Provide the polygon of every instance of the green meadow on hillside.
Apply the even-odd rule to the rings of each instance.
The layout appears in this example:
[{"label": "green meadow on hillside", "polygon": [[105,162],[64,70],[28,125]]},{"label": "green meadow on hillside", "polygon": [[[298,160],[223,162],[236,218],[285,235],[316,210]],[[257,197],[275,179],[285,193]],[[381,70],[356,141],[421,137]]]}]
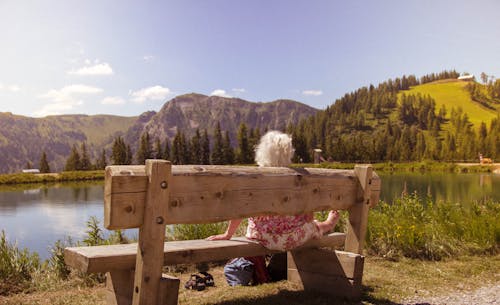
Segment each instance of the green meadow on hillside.
[{"label": "green meadow on hillside", "polygon": [[447,116],[448,118],[452,108],[458,109],[460,106],[469,117],[470,121],[477,129],[481,122],[485,122],[488,126],[491,120],[497,117],[500,105],[496,106],[498,112],[486,108],[478,103],[472,100],[469,93],[465,88],[468,82],[457,80],[442,80],[413,87],[408,91],[403,91],[400,93],[430,95],[436,101],[436,110],[439,110],[444,104],[447,111]]}]

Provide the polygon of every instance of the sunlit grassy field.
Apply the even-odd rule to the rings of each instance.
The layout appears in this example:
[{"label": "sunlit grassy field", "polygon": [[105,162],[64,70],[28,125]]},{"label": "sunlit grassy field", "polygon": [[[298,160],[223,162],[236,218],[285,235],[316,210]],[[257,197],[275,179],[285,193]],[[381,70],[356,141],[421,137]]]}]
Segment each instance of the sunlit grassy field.
[{"label": "sunlit grassy field", "polygon": [[437,82],[429,83],[413,87],[408,91],[404,91],[405,94],[416,94],[429,95],[436,100],[436,111],[438,111],[444,104],[447,110],[447,115],[448,119],[453,106],[457,110],[460,106],[469,117],[470,122],[477,128],[481,122],[485,122],[488,126],[491,120],[497,116],[495,111],[488,109],[471,100],[470,95],[465,88],[467,82],[457,80],[455,81]]}]

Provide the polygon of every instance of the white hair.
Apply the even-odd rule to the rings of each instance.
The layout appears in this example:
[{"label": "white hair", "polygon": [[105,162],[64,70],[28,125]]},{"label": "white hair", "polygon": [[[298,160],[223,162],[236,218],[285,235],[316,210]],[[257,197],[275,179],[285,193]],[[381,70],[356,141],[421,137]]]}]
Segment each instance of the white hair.
[{"label": "white hair", "polygon": [[292,145],[292,138],[287,134],[277,131],[270,131],[263,136],[262,136],[258,145],[256,149],[255,158],[256,163],[262,167],[283,167],[291,165],[291,159],[294,153],[294,149]]}]

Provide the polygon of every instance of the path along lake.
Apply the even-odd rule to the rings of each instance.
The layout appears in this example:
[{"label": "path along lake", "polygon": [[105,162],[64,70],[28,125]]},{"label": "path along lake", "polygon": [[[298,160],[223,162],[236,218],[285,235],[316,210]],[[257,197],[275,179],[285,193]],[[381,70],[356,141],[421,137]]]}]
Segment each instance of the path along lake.
[{"label": "path along lake", "polygon": [[[58,240],[63,240],[69,236],[74,241],[81,241],[86,234],[86,222],[94,215],[103,224],[103,182],[86,182],[84,183],[68,183],[48,185],[32,185],[0,186],[0,230],[4,230],[10,243],[17,243],[18,247],[38,252],[42,259],[47,259],[50,255],[49,249]],[[401,173],[389,174],[379,173],[382,180],[381,200],[391,202],[405,193],[410,194],[415,192],[420,196],[430,196],[433,200],[467,204],[472,201],[490,199],[500,202],[500,175],[483,173],[477,174],[422,173]],[[127,230],[126,235],[133,238],[137,235],[136,230]],[[105,234],[110,234],[105,229]]]}]

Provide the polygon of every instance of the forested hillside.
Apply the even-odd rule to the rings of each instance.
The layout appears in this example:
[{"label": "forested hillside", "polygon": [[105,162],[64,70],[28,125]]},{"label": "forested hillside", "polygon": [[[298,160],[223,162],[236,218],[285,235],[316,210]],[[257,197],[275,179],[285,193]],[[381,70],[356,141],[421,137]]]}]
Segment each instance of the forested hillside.
[{"label": "forested hillside", "polygon": [[328,108],[294,126],[289,126],[287,131],[293,135],[296,151],[296,161],[310,162],[312,148],[322,148],[324,158],[336,161],[355,161],[360,162],[440,160],[451,161],[477,161],[479,152],[494,159],[500,158],[500,119],[499,115],[500,103],[500,80],[491,81],[484,85],[473,81],[457,81],[458,73],[454,71],[445,71],[438,74],[427,75],[419,79],[412,75],[387,81],[376,86],[364,87],[346,95],[336,101]]}]

